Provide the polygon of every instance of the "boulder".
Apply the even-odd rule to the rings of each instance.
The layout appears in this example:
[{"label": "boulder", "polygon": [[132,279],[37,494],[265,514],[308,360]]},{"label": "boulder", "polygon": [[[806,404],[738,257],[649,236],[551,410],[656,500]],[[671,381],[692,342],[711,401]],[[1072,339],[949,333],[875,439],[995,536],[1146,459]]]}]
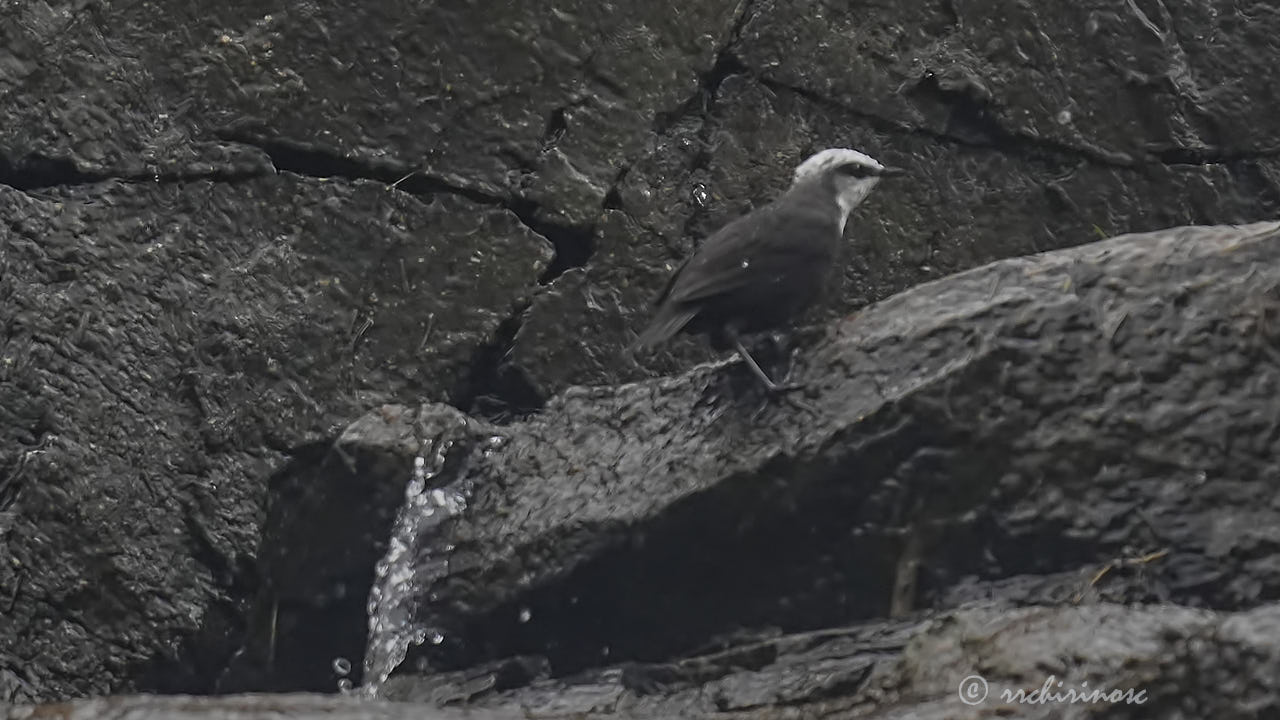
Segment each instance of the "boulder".
[{"label": "boulder", "polygon": [[[733,667],[765,638],[810,638],[852,625],[871,648],[889,634],[901,642],[969,642],[927,639],[953,611],[974,634],[998,620],[1084,627],[1119,613],[1128,622],[1203,626],[1213,615],[1266,606],[1279,582],[1268,559],[1278,422],[1270,399],[1279,382],[1280,222],[1244,226],[1182,227],[992,264],[921,286],[846,318],[800,347],[791,372],[808,390],[792,399],[766,397],[739,362],[706,365],[666,380],[568,391],[534,418],[501,426],[477,423],[447,407],[387,408],[351,427],[339,445],[345,454],[372,452],[399,436],[432,466],[424,492],[462,498],[458,513],[413,521],[407,562],[379,588],[425,637],[386,685],[386,694],[418,700],[523,703],[532,696],[587,712],[555,693],[592,698],[598,684],[668,698],[704,684],[672,669],[724,651]],[[859,654],[820,698],[873,704],[868,658]],[[1146,653],[1144,663],[1161,663],[1164,651],[1123,637],[1072,654],[1110,668],[1111,652]],[[1092,638],[1089,632],[1041,629],[1043,646]],[[1039,663],[1001,668],[1005,688],[1028,680]],[[947,675],[925,668],[913,682],[936,682],[910,697],[934,697]],[[394,478],[411,474],[413,452],[380,466]],[[779,673],[819,673],[813,657]],[[1196,703],[1221,702],[1208,686]]]}]

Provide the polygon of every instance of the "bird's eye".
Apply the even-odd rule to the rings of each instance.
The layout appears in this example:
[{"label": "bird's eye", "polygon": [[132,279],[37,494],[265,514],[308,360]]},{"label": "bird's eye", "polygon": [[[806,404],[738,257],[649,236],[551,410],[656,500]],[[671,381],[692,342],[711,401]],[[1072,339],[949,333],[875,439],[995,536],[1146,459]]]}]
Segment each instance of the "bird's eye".
[{"label": "bird's eye", "polygon": [[874,174],[873,169],[864,165],[856,164],[848,164],[841,166],[838,170],[839,174],[859,178],[868,177]]}]

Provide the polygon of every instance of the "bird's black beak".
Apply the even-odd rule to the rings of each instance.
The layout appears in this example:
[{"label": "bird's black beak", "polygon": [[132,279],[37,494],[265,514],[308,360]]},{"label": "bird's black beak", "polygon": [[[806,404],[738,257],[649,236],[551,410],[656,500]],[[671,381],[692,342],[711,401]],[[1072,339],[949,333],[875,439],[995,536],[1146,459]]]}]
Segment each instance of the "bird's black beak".
[{"label": "bird's black beak", "polygon": [[878,174],[882,177],[894,177],[906,175],[907,171],[903,168],[888,166],[884,166]]}]

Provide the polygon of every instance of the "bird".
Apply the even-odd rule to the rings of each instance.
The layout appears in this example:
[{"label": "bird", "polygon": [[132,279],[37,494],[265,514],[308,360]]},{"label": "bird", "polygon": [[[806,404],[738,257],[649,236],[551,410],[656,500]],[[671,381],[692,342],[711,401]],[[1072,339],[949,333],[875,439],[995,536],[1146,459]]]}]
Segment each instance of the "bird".
[{"label": "bird", "polygon": [[860,151],[846,148],[827,148],[807,158],[796,167],[790,187],[771,202],[733,220],[714,232],[675,270],[654,302],[656,309],[650,322],[629,347],[634,351],[658,345],[681,333],[708,335],[714,350],[734,349],[770,394],[801,389],[803,384],[774,382],[755,360],[742,342],[742,335],[783,328],[790,325],[823,296],[825,282],[838,258],[848,217],[864,201],[882,178],[904,174],[904,170],[884,165]]}]

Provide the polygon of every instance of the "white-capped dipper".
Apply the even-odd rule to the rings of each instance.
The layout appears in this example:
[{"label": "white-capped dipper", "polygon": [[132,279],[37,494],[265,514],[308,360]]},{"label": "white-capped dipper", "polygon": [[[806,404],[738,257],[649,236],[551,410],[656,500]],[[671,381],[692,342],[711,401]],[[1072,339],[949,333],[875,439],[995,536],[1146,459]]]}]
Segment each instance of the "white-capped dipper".
[{"label": "white-capped dipper", "polygon": [[736,219],[713,234],[676,270],[658,299],[655,317],[632,345],[633,350],[659,344],[680,333],[707,334],[716,350],[734,348],[771,393],[796,389],[801,385],[774,383],[742,344],[741,335],[787,327],[822,296],[826,279],[838,257],[848,215],[867,197],[882,177],[901,174],[900,169],[886,167],[870,157],[853,149],[831,148],[809,157],[796,168],[790,188],[774,201]]}]

